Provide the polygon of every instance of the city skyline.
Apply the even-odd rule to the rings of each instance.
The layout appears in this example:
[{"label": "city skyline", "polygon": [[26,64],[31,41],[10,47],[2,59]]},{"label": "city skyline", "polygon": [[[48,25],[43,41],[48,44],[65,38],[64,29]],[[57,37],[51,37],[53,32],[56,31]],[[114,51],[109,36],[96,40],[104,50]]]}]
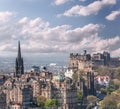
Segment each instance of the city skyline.
[{"label": "city skyline", "polygon": [[120,30],[119,32],[120,25],[118,25],[120,22],[119,20],[120,16],[120,8],[119,10],[120,0],[95,0],[97,1],[91,0],[50,0],[52,1],[47,0],[43,1],[39,0],[21,0],[17,1],[9,0],[0,0],[0,33],[1,31],[0,38],[0,56],[16,56],[17,50],[17,43],[19,39],[21,42],[21,47],[23,56],[28,56],[32,57],[36,56],[36,58],[40,56],[44,58],[53,56],[53,61],[56,56],[58,60],[59,59],[64,59],[69,56],[69,52],[77,52],[81,53],[85,49],[90,53],[94,52],[98,52],[109,51],[112,56],[120,56],[119,52],[120,50],[119,44],[120,40]]}]

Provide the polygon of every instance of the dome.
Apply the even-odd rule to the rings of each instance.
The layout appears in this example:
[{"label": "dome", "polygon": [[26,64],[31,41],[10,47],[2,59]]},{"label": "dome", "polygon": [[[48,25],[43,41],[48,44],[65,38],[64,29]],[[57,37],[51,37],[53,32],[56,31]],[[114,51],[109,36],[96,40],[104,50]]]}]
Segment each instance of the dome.
[{"label": "dome", "polygon": [[72,79],[68,77],[66,77],[66,82],[70,84],[72,83]]},{"label": "dome", "polygon": [[63,82],[64,80],[63,76],[59,75],[56,77],[57,82],[58,81]]}]

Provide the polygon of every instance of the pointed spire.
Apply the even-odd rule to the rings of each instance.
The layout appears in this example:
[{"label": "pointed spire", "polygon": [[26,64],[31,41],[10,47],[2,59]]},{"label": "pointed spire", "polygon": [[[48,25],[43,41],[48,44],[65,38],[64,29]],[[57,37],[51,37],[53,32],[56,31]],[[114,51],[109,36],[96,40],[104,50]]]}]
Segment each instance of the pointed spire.
[{"label": "pointed spire", "polygon": [[20,45],[20,41],[18,41],[18,55],[16,59],[16,64],[15,68],[16,68],[15,76],[20,77],[23,73],[24,75],[24,71],[23,58],[21,56],[21,50]]},{"label": "pointed spire", "polygon": [[20,45],[20,41],[18,41],[18,58],[21,59],[21,50]]}]

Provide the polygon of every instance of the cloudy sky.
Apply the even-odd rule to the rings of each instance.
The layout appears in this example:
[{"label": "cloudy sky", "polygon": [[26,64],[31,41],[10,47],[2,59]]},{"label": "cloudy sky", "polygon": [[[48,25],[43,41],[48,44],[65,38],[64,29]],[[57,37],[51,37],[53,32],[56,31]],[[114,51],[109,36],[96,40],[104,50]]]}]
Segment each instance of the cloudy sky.
[{"label": "cloudy sky", "polygon": [[23,54],[28,55],[47,55],[47,54],[56,56],[63,57],[67,55],[71,52],[77,52],[81,53],[85,49],[89,51],[89,53],[94,52],[101,52],[105,50],[109,51],[112,56],[120,56],[120,0],[0,0],[0,56],[9,56],[16,55],[17,49],[17,44],[19,39],[21,42],[21,46]]}]

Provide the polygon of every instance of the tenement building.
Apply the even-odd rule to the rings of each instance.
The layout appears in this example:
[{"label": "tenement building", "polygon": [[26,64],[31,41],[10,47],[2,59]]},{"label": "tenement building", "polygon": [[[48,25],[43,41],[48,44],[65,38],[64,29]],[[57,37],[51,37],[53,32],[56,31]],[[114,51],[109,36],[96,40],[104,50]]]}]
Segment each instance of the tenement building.
[{"label": "tenement building", "polygon": [[[25,78],[19,77],[13,77],[6,80],[2,88],[3,92],[4,92],[5,100],[0,102],[4,102],[5,106],[10,109],[28,109],[32,104],[36,104],[36,101],[37,97],[41,95],[47,98],[48,99],[54,99],[58,100],[59,104],[60,104],[59,109],[77,109],[77,90],[76,86],[72,80],[71,78],[66,78],[62,75],[53,75],[51,79],[51,75],[53,74],[46,72],[43,73],[46,73],[45,75],[48,75],[49,73],[49,76],[43,76],[43,75],[41,76],[42,71],[38,76],[38,74],[34,74],[34,75],[30,72],[26,74],[21,75],[28,75],[30,76],[25,76]],[[1,96],[2,98],[2,93]]]},{"label": "tenement building", "polygon": [[74,83],[73,85],[72,79],[68,78],[66,78],[62,75],[55,75],[54,79],[51,80],[54,82],[50,82],[46,83],[49,85],[45,85],[42,89],[43,95],[47,96],[47,98],[53,98],[58,100],[60,105],[60,109],[76,109],[77,107],[77,89],[75,85]]}]

